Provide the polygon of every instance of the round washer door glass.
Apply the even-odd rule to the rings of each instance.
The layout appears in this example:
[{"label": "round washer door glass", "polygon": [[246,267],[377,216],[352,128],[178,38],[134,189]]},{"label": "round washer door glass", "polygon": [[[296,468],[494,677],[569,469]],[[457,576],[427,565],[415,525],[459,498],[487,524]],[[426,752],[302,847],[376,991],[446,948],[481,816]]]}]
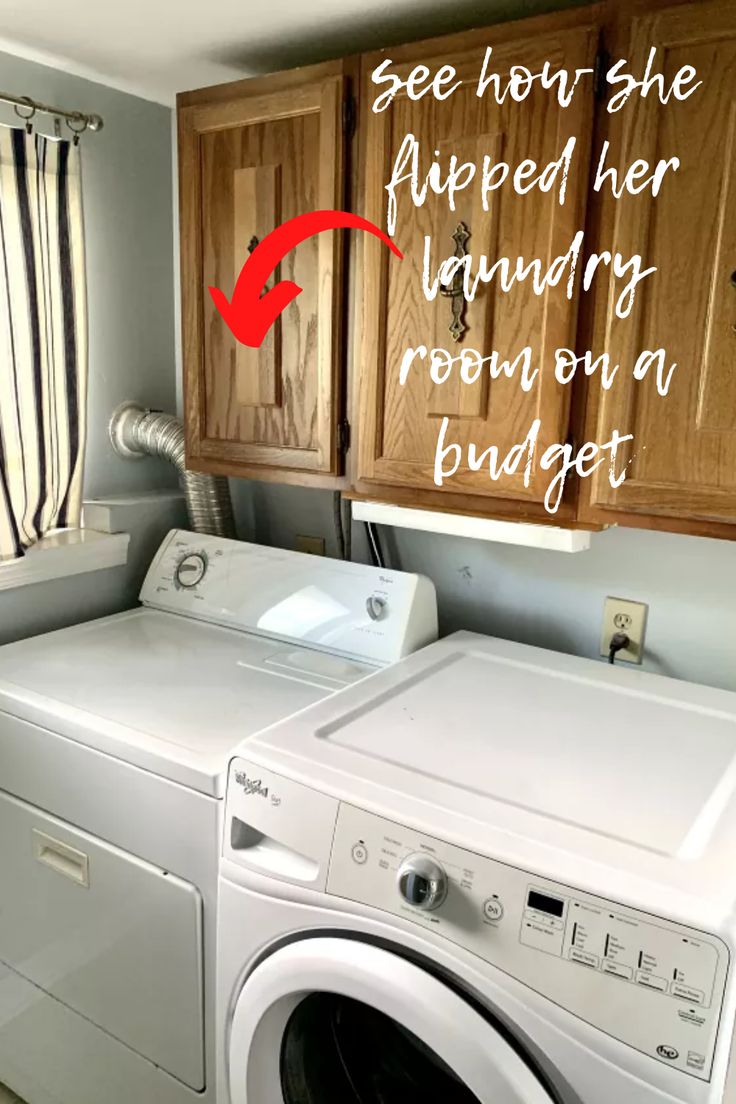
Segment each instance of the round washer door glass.
[{"label": "round washer door glass", "polygon": [[444,1104],[478,1104],[478,1098],[444,1062],[441,1058],[410,1031],[383,1013],[359,1001],[331,993],[313,993],[303,999],[293,1012],[286,1026],[281,1051],[281,1086],[285,1104],[405,1104],[440,1100]]},{"label": "round washer door glass", "polygon": [[484,1016],[441,981],[392,952],[351,939],[315,937],[280,948],[258,965],[244,982],[234,1010],[228,1045],[231,1104],[415,1104],[438,1101],[444,1104],[552,1104],[552,1098],[530,1065]]}]

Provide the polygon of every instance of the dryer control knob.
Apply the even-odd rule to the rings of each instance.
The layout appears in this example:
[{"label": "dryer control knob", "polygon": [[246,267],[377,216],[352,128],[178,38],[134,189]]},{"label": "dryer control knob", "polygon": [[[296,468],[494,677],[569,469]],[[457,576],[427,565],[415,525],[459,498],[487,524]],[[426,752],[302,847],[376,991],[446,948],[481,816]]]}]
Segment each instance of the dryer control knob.
[{"label": "dryer control knob", "polygon": [[366,601],[366,610],[371,620],[376,621],[381,619],[385,614],[387,607],[387,603],[386,599],[379,595],[370,595]]},{"label": "dryer control knob", "polygon": [[178,586],[187,589],[195,587],[203,580],[207,570],[207,560],[204,554],[199,552],[192,552],[184,555],[176,565],[175,574],[175,581]]},{"label": "dryer control knob", "polygon": [[447,896],[448,883],[447,876],[441,865],[429,856],[422,853],[416,853],[407,857],[401,865],[398,874],[398,888],[403,899],[412,906],[424,911],[431,911],[439,907]]}]

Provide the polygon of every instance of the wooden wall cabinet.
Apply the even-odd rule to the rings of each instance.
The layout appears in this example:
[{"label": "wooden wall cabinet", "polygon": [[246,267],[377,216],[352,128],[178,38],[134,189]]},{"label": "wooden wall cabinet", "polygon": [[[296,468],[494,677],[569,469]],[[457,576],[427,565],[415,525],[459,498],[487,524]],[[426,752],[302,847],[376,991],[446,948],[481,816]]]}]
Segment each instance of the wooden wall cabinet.
[{"label": "wooden wall cabinet", "polygon": [[[508,97],[500,106],[490,91],[480,98],[476,92],[487,46],[493,49],[491,68],[506,80],[511,66],[522,65],[537,73],[548,60],[554,69],[595,68],[599,28],[589,10],[561,13],[368,55],[362,62],[361,130],[364,146],[361,213],[386,230],[388,181],[406,134],[419,140],[419,178],[422,182],[436,154],[446,174],[450,156],[482,166],[484,156],[515,166],[530,158],[542,169],[560,157],[570,136],[577,138],[565,205],[559,205],[557,189],[517,195],[510,180],[491,194],[487,211],[483,208],[479,178],[456,197],[456,211],[450,211],[447,196],[429,191],[423,206],[414,206],[407,183],[399,186],[395,242],[405,254],[400,264],[376,238],[363,241],[362,329],[357,361],[360,381],[357,481],[369,495],[404,502],[407,488],[416,496],[414,503],[446,508],[445,500],[457,503],[458,492],[475,499],[474,512],[503,511],[503,498],[538,510],[551,477],[536,466],[526,487],[522,470],[492,482],[487,467],[475,472],[465,463],[440,490],[434,482],[434,463],[441,418],[449,418],[447,440],[482,450],[496,444],[502,456],[525,438],[536,417],[542,422],[538,453],[568,437],[570,391],[554,379],[554,350],[575,345],[577,301],[567,299],[562,284],[537,298],[526,281],[507,294],[495,292],[495,283],[485,284],[463,312],[467,330],[457,342],[449,331],[452,316],[450,299],[440,293],[430,302],[421,287],[426,235],[431,235],[433,268],[454,252],[453,234],[461,223],[470,234],[464,249],[476,256],[542,258],[546,266],[569,249],[576,232],[584,226],[594,100],[593,73],[583,78],[571,105],[565,109],[539,84],[522,104]],[[448,348],[455,357],[466,347],[512,359],[528,345],[539,374],[532,390],[523,392],[516,377],[490,380],[487,368],[473,385],[460,383],[457,369],[441,386],[430,380],[427,361],[416,360],[403,386],[398,371],[407,347]],[[442,65],[452,65],[463,85],[442,102],[429,94],[415,101],[400,92],[386,110],[374,114],[370,105],[382,89],[371,83],[371,73],[388,56],[392,72],[404,80],[419,62],[434,72]]]},{"label": "wooden wall cabinet", "polygon": [[343,470],[340,428],[343,412],[342,310],[343,306],[342,240],[338,234],[321,234],[300,244],[286,257],[274,279],[293,279],[304,291],[285,309],[258,351],[237,342],[215,307],[207,288],[219,287],[229,299],[249,248],[286,219],[321,208],[343,208],[345,200],[344,102],[347,95],[346,67],[339,62],[180,95],[178,101],[183,339],[185,383],[187,463],[192,470],[331,485]]},{"label": "wooden wall cabinet", "polygon": [[[187,462],[193,470],[352,489],[355,495],[404,505],[591,528],[617,523],[736,537],[736,8],[732,0],[602,0],[599,4],[179,96],[180,201]],[[571,135],[577,138],[565,205],[560,207],[555,189],[518,196],[507,181],[484,211],[476,184],[459,194],[455,211],[431,190],[420,208],[400,185],[395,241],[405,256],[401,262],[376,238],[363,234],[349,235],[325,232],[295,248],[273,278],[291,278],[304,288],[256,351],[238,344],[212,303],[207,287],[219,286],[229,298],[250,243],[294,215],[323,208],[353,209],[386,229],[388,180],[399,148],[408,133],[419,139],[421,177],[434,159],[533,161],[541,168],[559,156]],[[566,297],[563,283],[536,297],[527,281],[504,295],[487,283],[463,312],[467,330],[457,345],[448,331],[452,313],[446,295],[429,302],[421,290],[425,235],[431,235],[433,265],[450,255],[461,223],[470,254],[553,261],[584,227],[586,249],[641,256],[659,271],[639,286],[633,316],[618,320],[613,309],[617,282],[608,274],[583,296]],[[492,69],[504,75],[512,65],[593,68],[604,41],[613,58],[626,58],[633,73],[643,73],[651,46],[668,80],[686,63],[696,67],[704,83],[689,100],[662,105],[655,95],[634,98],[616,115],[595,99],[593,75],[584,78],[569,108],[539,87],[522,103],[475,95],[486,46],[493,47]],[[602,467],[592,479],[569,479],[560,511],[551,517],[542,504],[551,473],[534,469],[528,487],[519,472],[494,481],[465,462],[468,443],[505,452],[523,439],[536,417],[543,423],[537,450],[565,440],[609,441],[613,430],[633,434],[626,480],[614,489]],[[540,374],[531,392],[484,371],[475,385],[430,382],[426,361],[416,360],[403,387],[398,372],[406,349],[423,345],[513,357],[528,345]],[[638,158],[680,157],[681,165],[653,200],[649,191],[617,200],[591,189],[589,158],[597,164],[604,139],[619,171]],[[379,91],[370,74],[389,56],[393,73],[405,78],[415,65],[452,65],[464,84],[443,102],[428,94],[415,101],[400,93],[381,114],[370,110]],[[560,347],[604,352],[621,366],[611,390],[601,391],[599,377],[562,386],[554,378],[554,352]],[[677,365],[667,397],[657,395],[654,376],[635,382],[631,370],[640,350],[661,348]],[[464,463],[441,489],[433,481],[438,429],[446,416],[449,440],[462,448]],[[348,408],[355,432],[344,479]],[[358,91],[357,131],[351,139],[351,106]]]},{"label": "wooden wall cabinet", "polygon": [[[611,116],[610,142],[629,159],[679,156],[681,163],[653,200],[649,193],[604,202],[597,234],[603,245],[627,256],[639,254],[658,271],[640,285],[632,317],[617,320],[608,296],[599,297],[594,341],[622,367],[610,391],[591,386],[588,399],[588,431],[603,441],[613,428],[632,435],[626,481],[616,490],[602,477],[586,486],[581,512],[588,519],[638,524],[657,517],[663,529],[684,520],[695,530],[698,522],[736,522],[736,7],[732,0],[709,1],[646,13],[633,20],[621,42],[621,54],[631,58],[634,71],[643,71],[650,46],[657,46],[659,63],[670,78],[683,65],[694,65],[703,83],[688,100],[662,105],[655,96],[632,100],[620,114]],[[665,348],[668,364],[677,363],[667,396],[658,395],[654,377],[635,382],[630,372],[641,349]]]}]

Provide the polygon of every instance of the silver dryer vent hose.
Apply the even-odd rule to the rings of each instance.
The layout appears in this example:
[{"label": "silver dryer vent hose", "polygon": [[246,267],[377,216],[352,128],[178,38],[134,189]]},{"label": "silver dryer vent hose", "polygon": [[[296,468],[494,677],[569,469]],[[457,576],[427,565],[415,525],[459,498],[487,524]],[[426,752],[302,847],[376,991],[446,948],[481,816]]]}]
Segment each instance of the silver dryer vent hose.
[{"label": "silver dryer vent hose", "polygon": [[177,471],[185,494],[190,526],[193,531],[226,537],[235,537],[235,528],[228,482],[226,478],[187,471],[185,464],[185,446],[184,429],[181,420],[171,415],[145,409],[135,402],[129,401],[122,404],[113,412],[109,425],[110,440],[117,454],[127,459],[139,459],[145,456],[155,456],[169,461]]}]

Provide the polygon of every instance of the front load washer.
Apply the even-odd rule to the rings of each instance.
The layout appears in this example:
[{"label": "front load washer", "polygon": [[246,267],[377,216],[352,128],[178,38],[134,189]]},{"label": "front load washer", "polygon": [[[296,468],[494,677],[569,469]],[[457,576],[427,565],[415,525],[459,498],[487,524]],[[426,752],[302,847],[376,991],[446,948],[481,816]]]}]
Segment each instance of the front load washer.
[{"label": "front load washer", "polygon": [[220,879],[217,1021],[222,1104],[703,1104],[735,1104],[736,1092],[729,1070],[736,1010],[732,960],[736,927],[736,699],[729,693],[461,632],[244,743],[230,765]]},{"label": "front load washer", "polygon": [[173,530],[165,540],[144,581],[141,608],[0,648],[0,1078],[31,1104],[212,1104],[214,1098],[215,921],[218,855],[227,762],[238,741],[377,670],[437,635],[433,586],[421,577]]}]

